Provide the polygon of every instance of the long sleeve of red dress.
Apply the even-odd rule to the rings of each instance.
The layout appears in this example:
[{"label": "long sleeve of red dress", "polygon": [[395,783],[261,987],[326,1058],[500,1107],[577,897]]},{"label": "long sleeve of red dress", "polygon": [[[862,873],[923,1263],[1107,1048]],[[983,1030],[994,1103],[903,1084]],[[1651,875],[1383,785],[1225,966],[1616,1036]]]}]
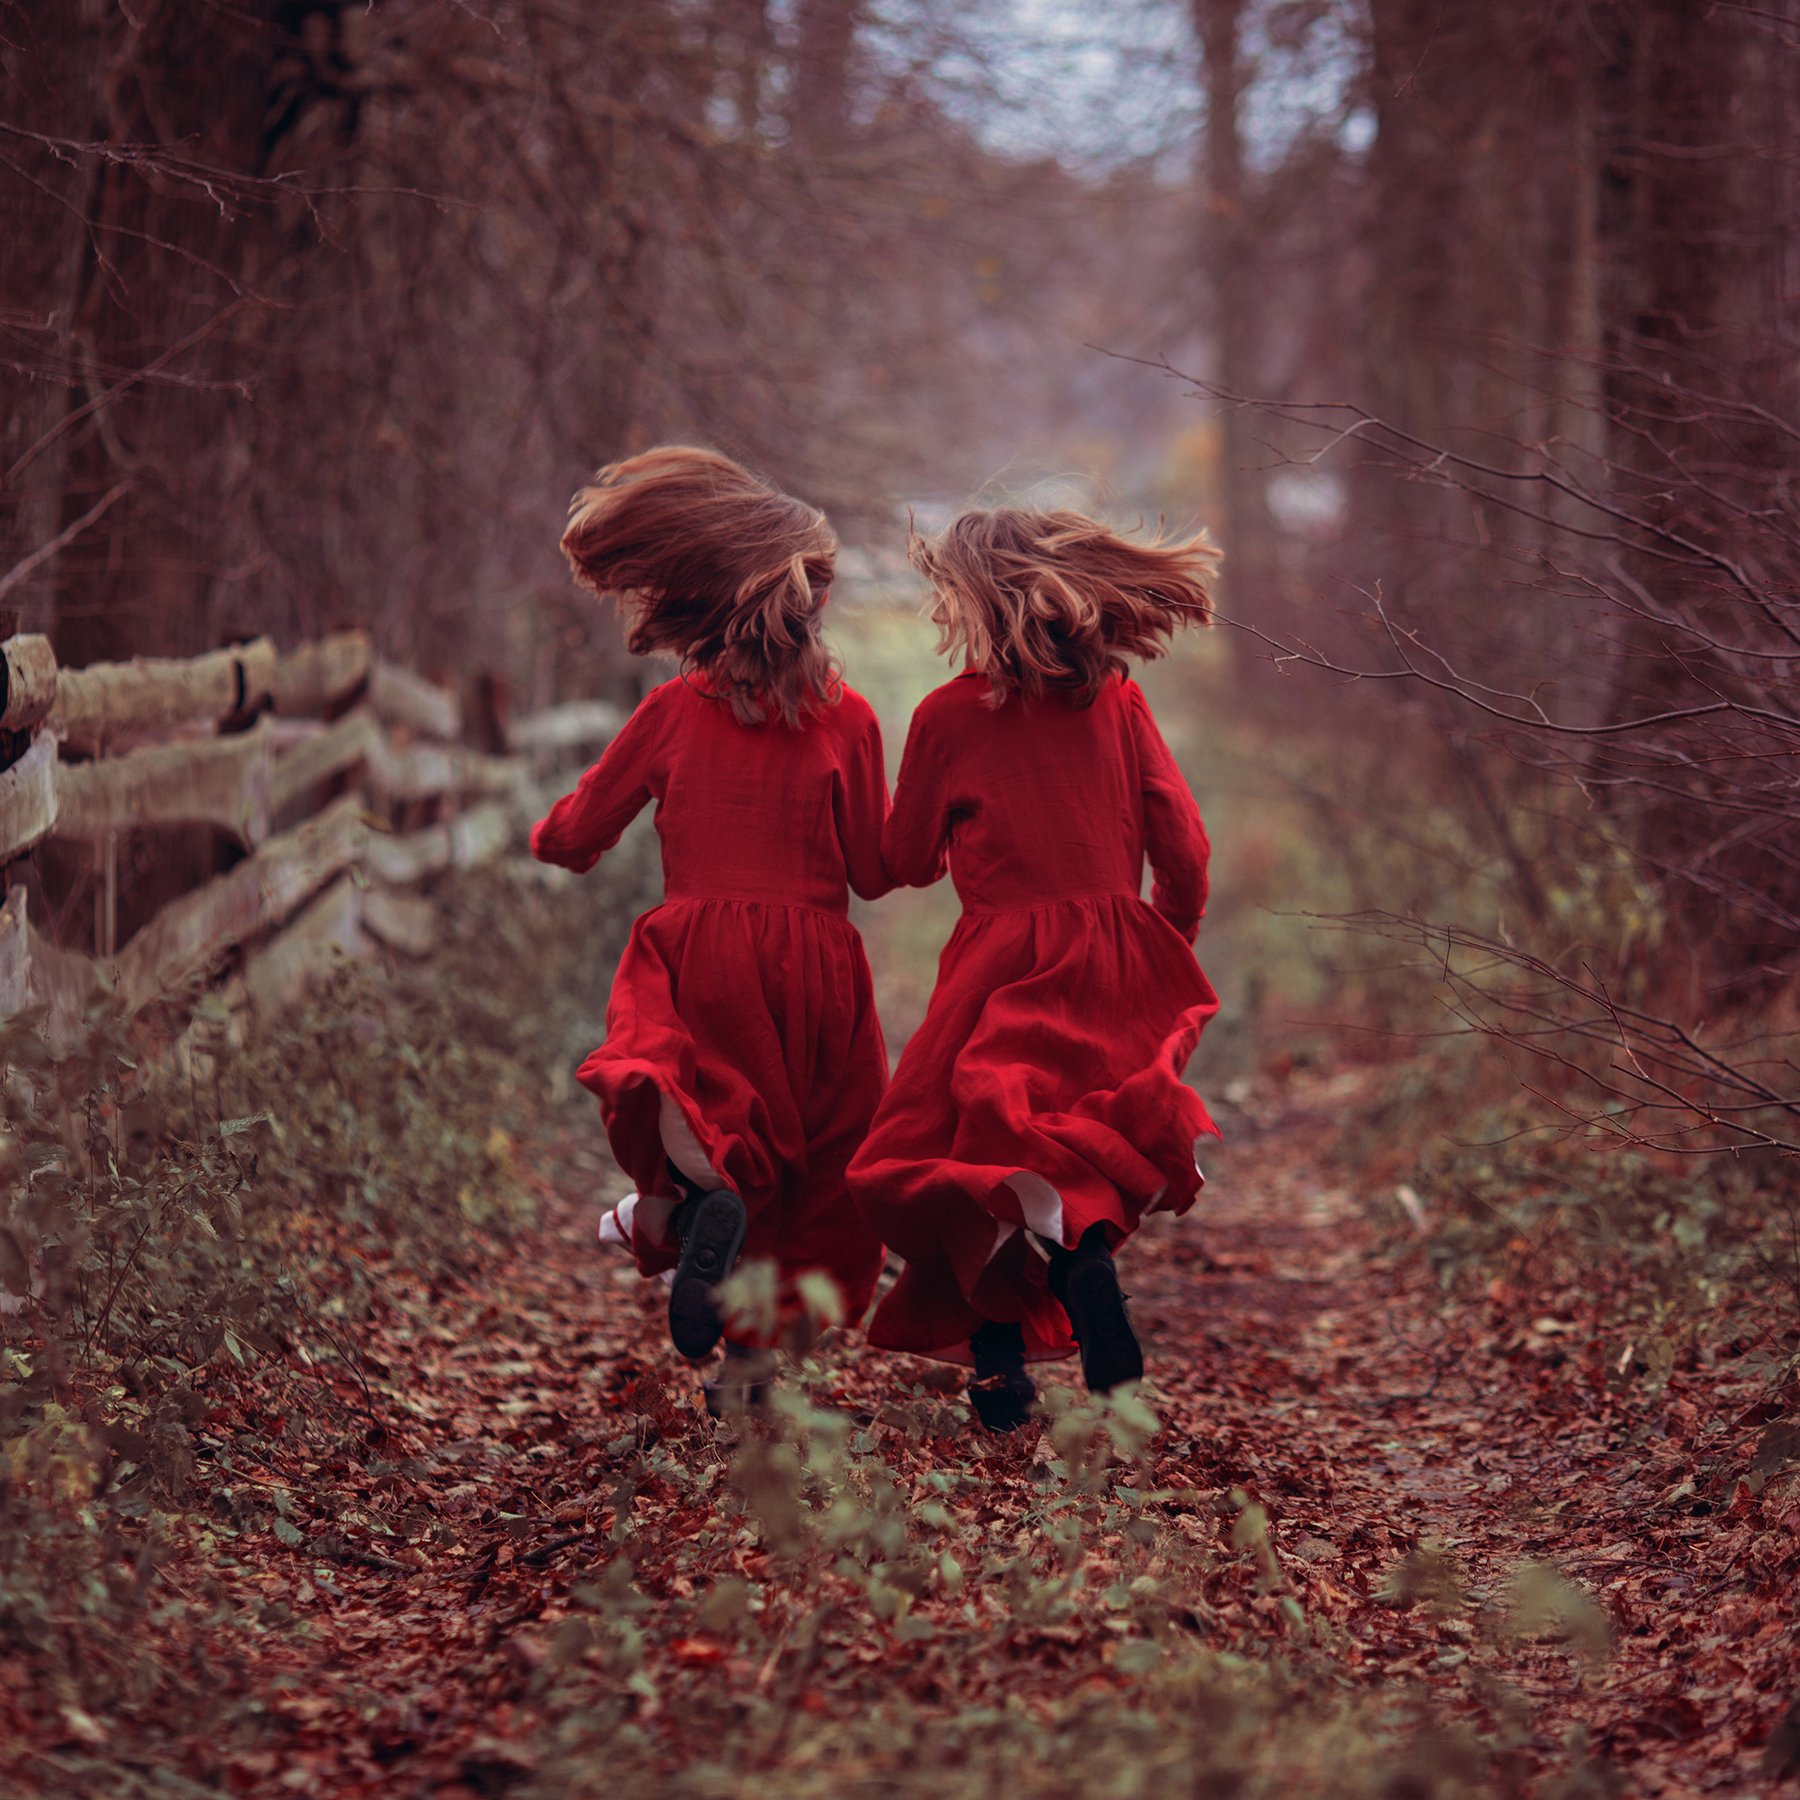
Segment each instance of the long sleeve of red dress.
[{"label": "long sleeve of red dress", "polygon": [[1136,683],[1129,684],[1132,726],[1141,776],[1146,855],[1153,872],[1151,904],[1192,944],[1207,906],[1210,845],[1196,802]]},{"label": "long sleeve of red dress", "polygon": [[949,812],[947,771],[923,721],[916,719],[909,732],[890,813],[881,840],[881,852],[890,886],[930,887],[945,874],[948,864]]},{"label": "long sleeve of red dress", "polygon": [[559,800],[533,828],[530,841],[532,853],[537,859],[584,873],[592,869],[604,853],[616,845],[625,828],[652,798],[651,769],[660,738],[658,689],[636,709],[596,763],[586,771],[573,792]]},{"label": "long sleeve of red dress", "polygon": [[881,735],[875,715],[866,708],[867,720],[850,747],[833,797],[835,821],[844,856],[849,886],[860,898],[871,901],[881,897],[895,886],[882,859],[883,829],[889,814],[889,797]]}]

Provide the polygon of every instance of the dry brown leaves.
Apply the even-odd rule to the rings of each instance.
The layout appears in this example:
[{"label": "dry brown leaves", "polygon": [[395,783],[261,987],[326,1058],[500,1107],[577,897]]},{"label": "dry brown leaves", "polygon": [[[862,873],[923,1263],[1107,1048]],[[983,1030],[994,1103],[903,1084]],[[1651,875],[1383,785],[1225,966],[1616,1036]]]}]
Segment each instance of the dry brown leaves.
[{"label": "dry brown leaves", "polygon": [[1778,1724],[1800,1687],[1793,1609],[1800,1513],[1791,1477],[1751,1480],[1757,1447],[1786,1403],[1754,1369],[1744,1329],[1650,1371],[1619,1333],[1621,1271],[1518,1254],[1498,1279],[1439,1283],[1427,1240],[1389,1198],[1320,1184],[1317,1149],[1368,1080],[1354,1072],[1293,1091],[1222,1159],[1199,1212],[1150,1225],[1124,1257],[1162,1426],[1143,1456],[1083,1485],[1072,1426],[995,1442],[969,1428],[950,1372],[835,1344],[777,1428],[714,1426],[661,1338],[660,1293],[593,1247],[595,1151],[564,1114],[516,1158],[542,1218],[482,1266],[420,1276],[303,1218],[306,1254],[356,1260],[379,1300],[336,1367],[210,1368],[199,1444],[207,1505],[183,1517],[152,1629],[191,1659],[208,1702],[192,1720],[123,1708],[97,1719],[37,1685],[24,1658],[0,1670],[7,1770],[24,1791],[171,1791],[457,1794],[563,1790],[576,1770],[626,1791],[724,1792],[782,1777],[798,1793],[832,1754],[836,1776],[899,1792],[949,1779],[908,1762],[926,1730],[970,1768],[979,1734],[1041,1733],[1014,1763],[1041,1792],[1079,1791],[1058,1746],[1106,1732],[1131,1708],[1170,1704],[1184,1657],[1210,1658],[1203,1681],[1255,1687],[1220,1724],[1266,1792],[1364,1792],[1343,1772],[1317,1766],[1327,1714],[1381,1707],[1376,1733],[1444,1732],[1482,1750],[1441,1757],[1414,1792],[1751,1793],[1775,1785],[1793,1728]]}]

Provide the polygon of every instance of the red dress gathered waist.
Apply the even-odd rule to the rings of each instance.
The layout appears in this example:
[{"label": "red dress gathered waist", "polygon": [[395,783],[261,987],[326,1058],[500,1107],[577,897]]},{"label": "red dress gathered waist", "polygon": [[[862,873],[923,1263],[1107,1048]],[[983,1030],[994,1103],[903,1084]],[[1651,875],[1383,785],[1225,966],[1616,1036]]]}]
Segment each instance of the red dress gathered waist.
[{"label": "red dress gathered waist", "polygon": [[[1182,1073],[1218,1001],[1190,949],[1205,907],[1209,845],[1194,801],[1134,681],[1111,681],[1090,707],[1059,697],[989,706],[985,679],[965,674],[928,696],[914,716],[882,848],[893,881],[923,887],[949,871],[963,904],[923,1023],[905,1050],[849,1181],[874,1230],[906,1259],[899,1282],[876,1309],[872,1343],[967,1362],[969,1334],[986,1320],[1018,1321],[1033,1359],[1068,1354],[1073,1342],[1031,1236],[1072,1246],[1089,1226],[1101,1223],[1116,1246],[1149,1210],[1185,1211],[1201,1187],[1195,1144],[1218,1130]],[[1154,876],[1150,901],[1140,898],[1146,860]]]},{"label": "red dress gathered waist", "polygon": [[869,705],[852,691],[799,725],[743,723],[714,695],[678,679],[653,690],[581,783],[533,829],[532,851],[544,860],[587,871],[643,807],[654,802],[666,899],[635,922],[608,1000],[605,1041],[582,1063],[578,1078],[597,1095],[614,1156],[638,1190],[614,1216],[645,1274],[672,1267],[678,1255],[667,1220],[678,1192],[668,1162],[700,1185],[729,1186],[744,1199],[751,1221],[743,1256],[775,1259],[787,1281],[812,1268],[833,1275],[853,1317],[866,1306],[884,1257],[881,1245],[845,1192],[845,1171],[886,1084],[887,1063],[862,942],[847,916],[849,888],[870,899],[890,888],[879,849],[888,798],[879,729]]}]

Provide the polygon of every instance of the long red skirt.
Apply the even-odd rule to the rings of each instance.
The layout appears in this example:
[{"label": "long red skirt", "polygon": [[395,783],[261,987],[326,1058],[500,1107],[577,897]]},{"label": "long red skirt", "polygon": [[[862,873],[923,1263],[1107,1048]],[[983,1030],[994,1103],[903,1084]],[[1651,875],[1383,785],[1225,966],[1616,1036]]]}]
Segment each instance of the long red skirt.
[{"label": "long red skirt", "polygon": [[985,1320],[1017,1321],[1032,1360],[1066,1355],[1074,1348],[1067,1319],[1046,1285],[1047,1260],[1027,1234],[1072,1247],[1091,1224],[1102,1223],[1116,1248],[1150,1210],[1186,1211],[1203,1182],[1194,1157],[1199,1139],[1220,1135],[1200,1098],[1181,1077],[1218,1000],[1184,939],[1135,896],[1107,896],[963,917],[945,947],[927,1016],[902,1055],[868,1141],[851,1167],[851,1184],[875,1232],[904,1257],[906,1269],[877,1309],[869,1334],[872,1344],[967,1363],[969,1334]]},{"label": "long red skirt", "polygon": [[845,1169],[866,1133],[886,1083],[887,1063],[861,939],[847,918],[805,906],[711,899],[667,901],[636,921],[607,1004],[607,1039],[582,1064],[577,1078],[597,1095],[613,1154],[638,1191],[610,1217],[612,1236],[628,1244],[646,1275],[673,1267],[679,1255],[667,1222],[677,1195],[668,1160],[701,1186],[727,1186],[744,1198],[750,1221],[743,1257],[774,1259],[789,1290],[800,1272],[823,1269],[837,1282],[852,1320],[866,1308],[884,1259],[881,1243],[847,1195]]}]

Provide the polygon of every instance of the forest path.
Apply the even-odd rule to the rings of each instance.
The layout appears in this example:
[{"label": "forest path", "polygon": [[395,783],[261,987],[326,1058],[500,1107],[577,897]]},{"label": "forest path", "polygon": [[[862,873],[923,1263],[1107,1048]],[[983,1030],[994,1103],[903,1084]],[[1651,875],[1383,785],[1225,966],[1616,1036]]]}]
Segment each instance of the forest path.
[{"label": "forest path", "polygon": [[1572,1752],[1599,1794],[1624,1774],[1634,1795],[1774,1792],[1759,1770],[1759,1746],[1790,1699],[1795,1636],[1786,1587],[1755,1572],[1785,1554],[1778,1521],[1763,1516],[1732,1470],[1747,1441],[1740,1416],[1767,1394],[1754,1372],[1716,1363],[1647,1388],[1631,1342],[1614,1323],[1633,1278],[1620,1258],[1596,1263],[1578,1285],[1535,1263],[1536,1245],[1517,1236],[1508,1272],[1487,1282],[1438,1277],[1429,1207],[1333,1186],[1318,1154],[1371,1089],[1367,1074],[1331,1076],[1218,1159],[1225,1177],[1187,1222],[1154,1222],[1134,1249],[1134,1286],[1170,1428],[1193,1439],[1196,1475],[1249,1487],[1271,1514],[1270,1546],[1285,1584],[1343,1671],[1383,1689],[1420,1684],[1491,1741],[1514,1739],[1526,1766]]},{"label": "forest path", "polygon": [[[965,1669],[982,1666],[1054,1707],[1080,1691],[1126,1685],[1116,1580],[1131,1572],[1114,1533],[1089,1541],[1090,1580],[1054,1620],[996,1623],[976,1593],[981,1549],[1037,1533],[1053,1457],[1049,1433],[995,1442],[947,1421],[957,1377],[842,1343],[812,1378],[817,1403],[845,1414],[900,1489],[977,1497],[957,1553],[972,1576],[962,1609],[926,1588],[917,1640],[845,1602],[802,1614],[825,1562],[781,1590],[779,1566],[724,1498],[747,1440],[703,1416],[696,1378],[666,1349],[660,1290],[593,1245],[594,1196],[615,1186],[596,1144],[559,1127],[554,1150],[519,1148],[520,1176],[543,1193],[538,1218],[483,1265],[425,1280],[371,1265],[376,1314],[335,1386],[357,1423],[330,1458],[303,1448],[233,1478],[239,1515],[279,1493],[280,1524],[226,1541],[197,1530],[169,1571],[180,1592],[218,1596],[217,1678],[250,1707],[233,1734],[190,1747],[189,1772],[233,1792],[306,1784],[319,1794],[561,1792],[557,1720],[634,1718],[671,1772],[709,1749],[700,1709],[731,1709],[748,1767],[780,1771],[795,1719],[841,1723],[896,1693],[948,1717],[970,1703]],[[1163,1422],[1136,1486],[1176,1496],[1154,1507],[1165,1550],[1150,1551],[1163,1614],[1202,1645],[1300,1669],[1303,1688],[1474,1727],[1486,1745],[1473,1791],[1511,1792],[1535,1770],[1583,1766],[1567,1735],[1580,1724],[1595,1760],[1570,1793],[1613,1793],[1598,1765],[1624,1766],[1634,1794],[1760,1793],[1755,1747],[1779,1709],[1793,1642],[1785,1607],[1753,1596],[1744,1571],[1758,1523],[1655,1502],[1693,1463],[1688,1444],[1658,1437],[1705,1425],[1678,1378],[1651,1406],[1608,1385],[1596,1294],[1501,1291],[1449,1299],[1392,1203],[1370,1206],[1321,1180],[1319,1152],[1368,1079],[1351,1072],[1295,1092],[1211,1161],[1215,1184],[1187,1220],[1154,1220],[1121,1259],[1152,1365],[1147,1393]],[[1594,1609],[1546,1578],[1524,1592],[1552,1641],[1523,1642],[1505,1628],[1507,1585],[1531,1558],[1549,1560],[1598,1598]],[[766,1584],[762,1641],[707,1612],[707,1594],[740,1579]],[[616,1601],[634,1623],[582,1636]]]}]

